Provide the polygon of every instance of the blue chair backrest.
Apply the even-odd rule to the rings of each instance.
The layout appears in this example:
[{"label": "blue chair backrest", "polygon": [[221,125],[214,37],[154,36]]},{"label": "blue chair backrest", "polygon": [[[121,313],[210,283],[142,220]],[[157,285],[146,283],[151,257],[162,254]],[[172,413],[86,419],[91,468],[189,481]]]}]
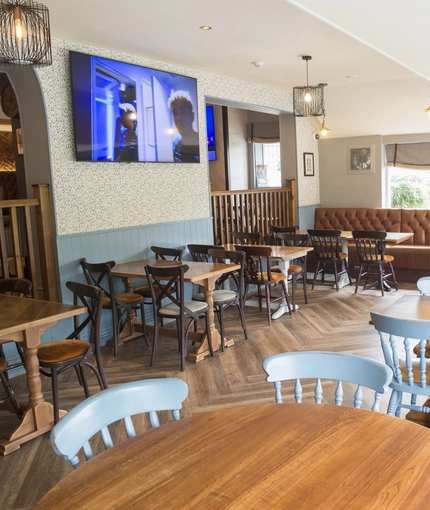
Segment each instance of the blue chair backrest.
[{"label": "blue chair backrest", "polygon": [[274,383],[276,403],[282,403],[281,381],[296,380],[294,391],[294,396],[297,403],[302,403],[303,391],[300,379],[317,379],[314,391],[314,399],[317,404],[321,404],[323,396],[322,379],[338,380],[333,403],[341,406],[343,399],[343,392],[342,381],[357,384],[357,388],[354,397],[354,407],[361,408],[363,396],[362,387],[366,387],[375,390],[374,403],[371,410],[378,411],[381,397],[387,390],[388,385],[392,379],[392,371],[384,364],[371,359],[356,355],[315,351],[281,353],[270,356],[263,361],[263,368],[268,376],[266,380]]},{"label": "blue chair backrest", "polygon": [[131,416],[142,413],[149,412],[151,427],[159,426],[157,411],[172,411],[173,419],[178,420],[180,416],[179,412],[188,394],[188,387],[185,382],[176,378],[142,380],[119,385],[102,391],[81,402],[62,418],[53,428],[50,438],[52,447],[55,453],[71,463],[75,470],[80,464],[77,454],[82,447],[87,461],[94,457],[88,440],[100,431],[105,448],[113,447],[113,442],[107,426],[123,418],[128,438],[136,435]]},{"label": "blue chair backrest", "polygon": [[430,276],[426,277],[423,277],[417,280],[417,284],[416,282],[417,287],[421,294],[426,295],[430,295]]}]

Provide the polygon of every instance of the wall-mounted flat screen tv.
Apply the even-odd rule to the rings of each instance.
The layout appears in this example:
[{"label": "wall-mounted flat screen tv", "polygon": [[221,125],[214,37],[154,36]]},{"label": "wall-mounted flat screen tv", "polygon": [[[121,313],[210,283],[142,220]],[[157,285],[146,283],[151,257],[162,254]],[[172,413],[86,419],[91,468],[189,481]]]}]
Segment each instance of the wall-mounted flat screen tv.
[{"label": "wall-mounted flat screen tv", "polygon": [[146,162],[199,162],[199,143],[197,101],[197,81],[193,78],[81,53],[70,51],[70,60],[76,155],[77,161]]},{"label": "wall-mounted flat screen tv", "polygon": [[208,152],[208,161],[214,161],[217,159],[216,154],[215,127],[214,118],[214,110],[212,105],[206,105],[206,124],[207,130]]}]

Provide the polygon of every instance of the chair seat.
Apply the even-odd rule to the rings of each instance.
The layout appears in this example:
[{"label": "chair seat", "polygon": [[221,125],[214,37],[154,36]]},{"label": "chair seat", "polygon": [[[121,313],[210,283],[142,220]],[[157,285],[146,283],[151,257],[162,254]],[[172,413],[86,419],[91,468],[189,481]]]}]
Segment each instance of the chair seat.
[{"label": "chair seat", "polygon": [[[131,304],[135,303],[138,304],[142,301],[142,296],[140,294],[124,292],[125,293],[115,293],[115,298],[120,301],[126,304]],[[111,308],[111,300],[109,297],[105,296],[103,298],[103,308]]]},{"label": "chair seat", "polygon": [[[185,303],[185,307],[192,311],[192,312],[197,314],[205,311],[208,309],[208,305],[204,302],[196,301],[188,301],[188,300],[183,303]],[[173,317],[178,316],[180,311],[179,307],[173,303],[169,304],[160,308],[158,312],[160,316],[161,315]]]},{"label": "chair seat", "polygon": [[[410,421],[423,426],[430,428],[430,413],[427,413],[419,411],[410,411],[405,415],[406,420]],[[430,399],[427,399],[425,403],[422,405],[425,407],[430,407]]]},{"label": "chair seat", "polygon": [[291,264],[288,269],[288,273],[291,274],[297,274],[303,271],[303,267],[299,265],[297,265]]},{"label": "chair seat", "polygon": [[252,279],[245,279],[250,283],[255,284],[259,284],[259,283],[263,284],[271,281],[277,283],[286,279],[288,277],[283,273],[279,272],[279,273],[275,272],[273,273],[271,267],[271,275],[272,279],[270,280],[267,273],[265,272],[261,273],[257,273],[256,277]]},{"label": "chair seat", "polygon": [[[213,290],[213,298],[214,304],[223,304],[228,302],[233,301],[237,298],[237,293],[233,291],[221,289]],[[193,300],[201,301],[205,301],[205,297],[204,293],[199,293],[193,296]]]},{"label": "chair seat", "polygon": [[0,372],[4,372],[7,371],[8,367],[8,365],[7,361],[2,358],[0,358]]},{"label": "chair seat", "polygon": [[57,363],[81,357],[85,355],[90,347],[90,343],[83,340],[71,339],[67,340],[62,340],[41,344],[38,348],[38,357],[40,363]]},{"label": "chair seat", "polygon": [[326,259],[330,260],[334,259],[343,260],[347,258],[348,257],[348,253],[339,252],[337,256],[336,257],[336,253],[332,252],[334,253],[324,252],[326,253],[321,253],[320,256],[321,259]]},{"label": "chair seat", "polygon": [[[414,383],[420,384],[420,364],[419,366],[420,360],[418,359],[416,360],[412,360],[412,368]],[[402,381],[408,381],[407,374],[407,369],[404,360],[400,360],[400,368],[402,375]],[[426,378],[426,384],[429,385],[430,383],[430,361],[427,361]]]},{"label": "chair seat", "polygon": [[[380,256],[372,255],[363,260],[364,263],[369,262],[367,263],[376,262],[380,262],[381,260]],[[383,258],[384,262],[387,263],[392,262],[394,261],[394,257],[390,255],[384,255]]]}]

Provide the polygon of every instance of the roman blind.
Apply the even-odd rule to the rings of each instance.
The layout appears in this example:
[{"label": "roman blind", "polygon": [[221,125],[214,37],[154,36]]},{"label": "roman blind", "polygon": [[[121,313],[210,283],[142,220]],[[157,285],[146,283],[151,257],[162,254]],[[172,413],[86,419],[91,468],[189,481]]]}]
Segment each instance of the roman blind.
[{"label": "roman blind", "polygon": [[430,170],[430,142],[425,142],[421,143],[386,144],[386,166],[390,167],[394,167],[412,169]]},{"label": "roman blind", "polygon": [[280,142],[280,136],[279,121],[267,122],[247,123],[247,134],[248,136],[247,141],[249,143],[276,143]]}]

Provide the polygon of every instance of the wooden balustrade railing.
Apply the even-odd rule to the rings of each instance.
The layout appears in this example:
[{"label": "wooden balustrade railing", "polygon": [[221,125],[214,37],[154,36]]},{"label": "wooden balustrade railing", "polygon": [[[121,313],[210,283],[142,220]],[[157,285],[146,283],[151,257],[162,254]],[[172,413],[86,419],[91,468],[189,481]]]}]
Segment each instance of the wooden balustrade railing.
[{"label": "wooden balustrade railing", "polygon": [[270,188],[236,191],[219,191],[211,192],[212,212],[213,217],[214,239],[215,244],[224,244],[232,242],[230,234],[231,231],[250,232],[262,232],[262,242],[269,243],[271,239],[270,225],[285,226],[296,225],[296,195],[295,180],[287,180],[287,186],[283,188]]},{"label": "wooden balustrade railing", "polygon": [[[41,184],[33,186],[35,199],[0,200],[0,258],[1,278],[14,277],[26,277],[32,281],[32,290],[34,299],[39,297],[39,282],[42,288],[43,300],[58,301],[58,293],[57,282],[54,259],[52,211],[48,185]],[[32,234],[35,227],[36,235]]]}]

